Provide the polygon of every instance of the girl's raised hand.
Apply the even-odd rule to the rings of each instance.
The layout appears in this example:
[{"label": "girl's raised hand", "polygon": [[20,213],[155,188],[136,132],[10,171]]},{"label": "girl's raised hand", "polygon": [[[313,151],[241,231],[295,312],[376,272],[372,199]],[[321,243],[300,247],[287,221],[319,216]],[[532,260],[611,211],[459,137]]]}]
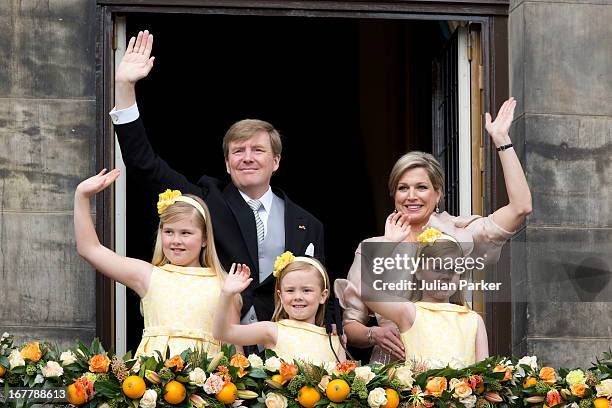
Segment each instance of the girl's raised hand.
[{"label": "girl's raised hand", "polygon": [[225,294],[231,295],[240,293],[247,288],[253,279],[250,276],[250,269],[247,265],[243,264],[237,264],[233,263],[228,275],[225,280],[222,290]]},{"label": "girl's raised hand", "polygon": [[402,242],[409,236],[410,232],[410,216],[406,214],[402,214],[398,212],[390,214],[387,218],[385,224],[385,233],[384,238],[389,241],[396,242]]},{"label": "girl's raised hand", "polygon": [[119,177],[120,173],[120,169],[114,169],[107,173],[107,169],[103,169],[101,172],[83,181],[77,186],[76,191],[77,194],[80,194],[88,198],[105,189],[111,184]]},{"label": "girl's raised hand", "polygon": [[516,100],[512,97],[504,102],[498,112],[497,116],[493,122],[490,113],[485,113],[485,127],[497,147],[501,145],[509,143],[510,141],[508,134],[513,118],[514,112],[516,105]]}]

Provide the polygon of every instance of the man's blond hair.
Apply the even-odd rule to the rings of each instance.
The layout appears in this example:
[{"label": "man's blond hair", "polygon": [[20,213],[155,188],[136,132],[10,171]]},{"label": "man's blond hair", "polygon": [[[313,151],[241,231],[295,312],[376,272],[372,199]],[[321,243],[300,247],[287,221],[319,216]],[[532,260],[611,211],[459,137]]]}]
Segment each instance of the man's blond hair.
[{"label": "man's blond hair", "polygon": [[266,132],[269,136],[273,155],[276,156],[280,155],[282,151],[282,144],[279,132],[269,123],[265,121],[254,119],[244,119],[233,124],[226,133],[223,139],[223,150],[225,159],[227,159],[229,154],[229,146],[231,142],[242,141],[249,139],[258,132]]}]

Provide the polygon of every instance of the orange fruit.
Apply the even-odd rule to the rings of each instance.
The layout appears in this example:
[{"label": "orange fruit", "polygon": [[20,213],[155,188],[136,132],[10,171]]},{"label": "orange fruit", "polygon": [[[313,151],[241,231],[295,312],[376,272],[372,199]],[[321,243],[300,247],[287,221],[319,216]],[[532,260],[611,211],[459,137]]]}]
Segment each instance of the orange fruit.
[{"label": "orange fruit", "polygon": [[537,379],[536,379],[532,377],[527,377],[523,382],[523,387],[526,388],[534,385],[537,384]]},{"label": "orange fruit", "polygon": [[595,408],[610,408],[610,402],[607,398],[601,397],[597,397],[593,402]]},{"label": "orange fruit", "polygon": [[6,372],[6,368],[1,365],[0,366],[0,377],[3,377]]},{"label": "orange fruit", "polygon": [[308,408],[313,408],[314,406],[321,398],[319,392],[314,388],[310,386],[304,386],[298,391],[298,395],[297,397],[298,401],[303,407]]},{"label": "orange fruit", "polygon": [[86,390],[82,389],[78,389],[74,383],[67,387],[67,398],[69,403],[76,406],[81,405],[87,402],[88,396]]},{"label": "orange fruit", "polygon": [[381,408],[397,408],[399,404],[399,395],[395,389],[390,388],[386,388],[385,391],[387,400],[386,404],[381,406]]},{"label": "orange fruit", "polygon": [[135,375],[131,375],[124,380],[122,384],[122,391],[128,398],[132,399],[136,399],[140,398],[144,394],[146,390],[146,386],[144,380],[140,377]]},{"label": "orange fruit", "polygon": [[168,382],[164,388],[165,391],[164,396],[165,401],[171,404],[180,404],[186,397],[186,389],[184,385],[176,380],[171,380],[173,381]]},{"label": "orange fruit", "polygon": [[276,374],[271,377],[271,380],[277,383],[282,385],[283,384],[286,382],[283,377],[283,376],[279,374]]},{"label": "orange fruit", "polygon": [[344,401],[350,392],[350,386],[345,380],[341,379],[335,379],[330,381],[327,386],[325,391],[327,396],[330,401],[337,403]]},{"label": "orange fruit", "polygon": [[224,404],[232,404],[236,400],[237,396],[237,388],[235,384],[230,382],[230,383],[225,384],[220,392],[215,395],[216,399]]}]

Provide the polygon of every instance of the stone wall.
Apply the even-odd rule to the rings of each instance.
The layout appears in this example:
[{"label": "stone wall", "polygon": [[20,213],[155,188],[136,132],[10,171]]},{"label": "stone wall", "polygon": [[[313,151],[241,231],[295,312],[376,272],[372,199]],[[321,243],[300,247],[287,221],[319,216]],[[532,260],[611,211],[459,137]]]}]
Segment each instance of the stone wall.
[{"label": "stone wall", "polygon": [[73,344],[74,339],[90,340],[95,334],[95,272],[80,259],[75,248],[72,218],[73,194],[77,183],[92,172],[94,167],[95,125],[95,2],[90,0],[2,0],[0,4],[0,281],[0,330],[14,333],[19,341],[32,338],[50,339],[64,345]]},{"label": "stone wall", "polygon": [[536,354],[543,361],[554,365],[587,366],[603,351],[607,351],[612,340],[612,208],[610,183],[612,179],[612,46],[612,7],[608,1],[532,1],[512,0],[509,21],[511,94],[519,99],[514,132],[524,144],[521,149],[533,197],[533,214],[529,217],[524,235],[524,259],[513,261],[513,283],[517,297],[527,301],[514,304],[513,345],[515,354]]}]

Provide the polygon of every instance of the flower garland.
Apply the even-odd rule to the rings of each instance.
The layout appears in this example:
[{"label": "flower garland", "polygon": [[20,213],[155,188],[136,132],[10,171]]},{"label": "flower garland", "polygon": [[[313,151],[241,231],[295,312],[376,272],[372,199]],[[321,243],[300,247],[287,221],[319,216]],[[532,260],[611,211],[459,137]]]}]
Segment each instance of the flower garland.
[{"label": "flower garland", "polygon": [[[233,346],[223,346],[222,351],[214,356],[195,350],[186,350],[179,355],[162,358],[161,354],[132,358],[130,352],[122,358],[105,351],[96,338],[89,347],[79,342],[76,348],[62,351],[46,342],[33,342],[14,348],[12,336],[5,332],[0,338],[0,378],[5,394],[9,387],[25,387],[43,389],[58,387],[65,389],[67,401],[74,406],[107,408],[204,407],[218,408],[248,406],[258,408],[310,408],[319,407],[346,408],[417,408],[448,407],[462,408],[525,407],[611,408],[612,394],[612,354],[608,352],[589,369],[555,369],[551,367],[540,367],[535,356],[516,358],[492,357],[465,368],[441,367],[434,362],[413,361],[402,363],[362,365],[358,362],[329,363],[319,366],[299,361],[284,362],[271,350],[265,350],[265,360],[254,354],[247,357],[237,352]],[[34,401],[8,401],[0,395],[0,405],[12,407],[32,407]]]}]

